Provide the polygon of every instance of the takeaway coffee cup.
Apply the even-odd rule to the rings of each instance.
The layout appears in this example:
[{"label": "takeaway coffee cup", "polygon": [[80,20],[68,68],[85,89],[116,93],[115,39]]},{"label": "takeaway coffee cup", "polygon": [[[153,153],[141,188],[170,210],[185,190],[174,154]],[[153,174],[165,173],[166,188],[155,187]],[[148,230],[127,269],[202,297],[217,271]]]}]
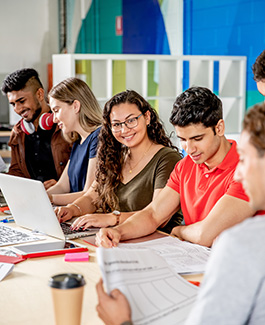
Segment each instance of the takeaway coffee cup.
[{"label": "takeaway coffee cup", "polygon": [[67,273],[65,274],[59,274],[55,275],[49,279],[49,286],[51,287],[53,300],[54,308],[55,321],[56,325],[80,325],[81,321],[82,304],[85,281],[82,275],[78,274]]}]

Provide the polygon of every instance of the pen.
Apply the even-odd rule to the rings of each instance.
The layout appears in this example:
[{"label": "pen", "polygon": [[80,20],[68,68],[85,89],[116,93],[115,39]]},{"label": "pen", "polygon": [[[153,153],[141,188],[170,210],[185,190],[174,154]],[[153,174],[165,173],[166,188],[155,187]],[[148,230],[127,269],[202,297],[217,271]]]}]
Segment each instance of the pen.
[{"label": "pen", "polygon": [[7,218],[0,220],[0,222],[7,223],[15,222],[14,221],[14,219],[12,218]]}]

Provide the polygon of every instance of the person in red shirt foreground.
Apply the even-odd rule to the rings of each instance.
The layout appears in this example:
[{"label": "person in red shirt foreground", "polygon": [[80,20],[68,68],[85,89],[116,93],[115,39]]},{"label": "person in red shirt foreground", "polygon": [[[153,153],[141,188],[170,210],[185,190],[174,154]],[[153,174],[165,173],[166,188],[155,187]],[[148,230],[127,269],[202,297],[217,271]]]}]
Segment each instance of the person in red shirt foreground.
[{"label": "person in red shirt foreground", "polygon": [[241,184],[234,180],[234,174],[239,158],[234,141],[226,139],[221,100],[207,88],[201,87],[191,87],[177,97],[172,110],[170,121],[174,126],[183,148],[187,153],[186,157],[177,163],[167,184],[155,200],[142,210],[136,213],[122,224],[113,228],[102,228],[97,235],[96,242],[98,246],[109,247],[117,246],[120,241],[144,236],[152,233],[161,225],[167,222],[170,218],[181,206],[184,218],[185,224],[173,228],[171,234],[183,240],[210,247],[217,236],[224,230],[231,227],[249,217],[254,215],[255,211],[249,206],[248,198],[243,189]]},{"label": "person in red shirt foreground", "polygon": [[[210,258],[207,263],[205,274],[195,303],[184,325],[225,324],[265,324],[265,316],[264,302],[265,298],[265,264],[264,259],[265,249],[264,240],[265,219],[263,215],[248,219],[223,232],[218,238],[214,245]],[[250,199],[249,204],[254,210],[265,210],[265,203],[264,199],[265,189],[265,103],[254,106],[246,115],[243,124],[243,129],[240,139],[238,150],[240,157],[235,173],[235,177],[243,186]],[[113,290],[109,296],[105,291],[101,280],[97,285],[98,303],[97,309],[99,317],[107,324],[118,325],[132,325],[131,318],[131,309],[125,296],[117,289]]]}]

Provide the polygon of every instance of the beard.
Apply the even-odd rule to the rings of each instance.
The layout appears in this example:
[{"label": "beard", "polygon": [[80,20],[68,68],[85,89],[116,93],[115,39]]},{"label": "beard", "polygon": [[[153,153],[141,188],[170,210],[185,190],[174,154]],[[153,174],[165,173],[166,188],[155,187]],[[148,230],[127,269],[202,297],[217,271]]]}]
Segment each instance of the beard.
[{"label": "beard", "polygon": [[36,107],[37,107],[35,111],[32,116],[32,118],[27,122],[31,122],[33,123],[40,115],[42,111],[42,109],[39,103],[40,102],[36,102]]}]

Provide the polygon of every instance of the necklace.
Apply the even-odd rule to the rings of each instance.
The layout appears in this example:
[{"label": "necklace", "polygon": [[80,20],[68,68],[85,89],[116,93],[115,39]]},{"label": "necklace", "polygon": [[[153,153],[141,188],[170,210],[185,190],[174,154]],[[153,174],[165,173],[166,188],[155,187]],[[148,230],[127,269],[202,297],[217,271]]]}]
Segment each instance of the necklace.
[{"label": "necklace", "polygon": [[129,159],[128,162],[130,170],[129,171],[130,175],[132,173],[133,169],[135,169],[137,166],[142,160],[144,158],[151,148],[153,144],[153,142],[151,142],[150,146],[148,148],[144,153],[140,160],[136,163],[134,167],[131,167],[130,161],[130,157],[128,155]]}]

